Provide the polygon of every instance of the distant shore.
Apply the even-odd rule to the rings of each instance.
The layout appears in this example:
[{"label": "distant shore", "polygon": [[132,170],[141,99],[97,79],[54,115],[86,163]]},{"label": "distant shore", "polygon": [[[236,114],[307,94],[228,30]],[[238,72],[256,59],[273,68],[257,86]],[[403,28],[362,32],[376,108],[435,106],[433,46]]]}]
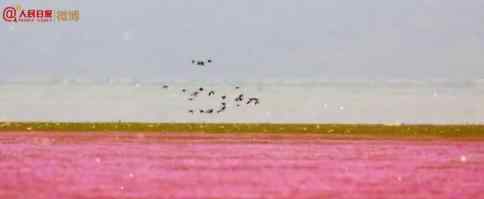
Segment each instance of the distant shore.
[{"label": "distant shore", "polygon": [[465,124],[459,125],[429,125],[420,124],[416,125],[408,124],[290,124],[268,123],[143,123],[121,122],[0,122],[0,133],[11,132],[57,132],[61,133],[74,132],[133,132],[158,133],[162,132],[179,133],[198,133],[221,134],[286,134],[290,135],[307,134],[312,134],[330,138],[376,138],[389,139],[393,138],[404,139],[433,139],[437,138],[446,139],[484,139],[484,125],[469,125]]}]

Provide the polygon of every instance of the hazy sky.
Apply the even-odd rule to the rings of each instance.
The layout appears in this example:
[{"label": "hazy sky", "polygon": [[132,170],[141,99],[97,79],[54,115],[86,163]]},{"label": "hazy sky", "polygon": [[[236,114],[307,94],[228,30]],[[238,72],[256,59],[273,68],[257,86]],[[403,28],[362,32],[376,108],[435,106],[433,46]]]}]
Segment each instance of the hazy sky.
[{"label": "hazy sky", "polygon": [[[484,1],[480,0],[403,0],[399,1],[377,0],[360,1],[356,0],[247,0],[239,1],[217,0],[162,0],[124,1],[64,0],[7,1],[1,0],[0,5],[2,10],[7,5],[21,4],[26,8],[80,9],[81,22],[44,24],[26,23],[11,24],[0,20],[0,79],[12,78],[29,79],[58,77],[81,78],[98,78],[179,79],[207,78],[224,79],[304,78],[357,79],[428,79],[432,78],[463,79],[484,78]],[[192,58],[202,58],[211,57],[216,62],[203,70],[191,65]]]}]

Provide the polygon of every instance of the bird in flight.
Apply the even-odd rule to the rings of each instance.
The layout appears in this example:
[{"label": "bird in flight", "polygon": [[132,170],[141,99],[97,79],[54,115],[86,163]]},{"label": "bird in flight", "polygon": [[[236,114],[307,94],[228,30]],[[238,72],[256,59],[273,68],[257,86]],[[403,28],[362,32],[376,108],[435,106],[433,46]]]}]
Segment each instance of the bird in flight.
[{"label": "bird in flight", "polygon": [[213,61],[212,59],[200,60],[194,60],[193,58],[192,63],[192,64],[200,66],[206,66],[204,65],[209,64],[213,62]]},{"label": "bird in flight", "polygon": [[221,112],[225,111],[226,107],[226,103],[224,102],[220,103],[222,104],[222,106],[218,111],[217,109],[217,113],[221,113]]},{"label": "bird in flight", "polygon": [[194,97],[198,96],[199,92],[197,91],[194,92],[190,95]]},{"label": "bird in flight", "polygon": [[242,94],[240,94],[235,100],[236,102],[243,101],[243,99],[244,95]]},{"label": "bird in flight", "polygon": [[255,105],[259,104],[259,99],[254,97],[253,98],[249,98],[249,99],[246,104],[250,104],[250,103],[254,102],[254,106]]}]

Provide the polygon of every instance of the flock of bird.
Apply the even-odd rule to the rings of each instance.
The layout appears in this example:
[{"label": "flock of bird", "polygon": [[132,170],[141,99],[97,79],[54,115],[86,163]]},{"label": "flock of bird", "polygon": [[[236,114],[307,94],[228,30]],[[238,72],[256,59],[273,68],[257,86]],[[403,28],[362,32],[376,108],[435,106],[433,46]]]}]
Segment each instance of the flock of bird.
[{"label": "flock of bird", "polygon": [[[181,92],[188,95],[187,101],[195,101],[199,96],[206,95],[215,99],[221,100],[218,107],[205,109],[201,108],[195,109],[189,109],[187,113],[193,114],[197,113],[204,114],[208,114],[221,113],[227,110],[227,106],[229,102],[234,102],[236,107],[240,107],[242,105],[258,105],[260,102],[259,98],[255,97],[246,97],[243,93],[239,92],[239,94],[231,101],[225,94],[217,96],[216,91],[211,89],[206,89],[202,87],[191,91],[185,88],[181,88]],[[199,66],[204,66],[213,62],[210,58],[205,60],[192,60],[192,64]],[[166,84],[162,86],[163,89],[167,89],[170,87]],[[236,91],[240,91],[240,87],[238,86],[233,87]]]},{"label": "flock of bird", "polygon": [[205,66],[206,62],[208,64],[212,63],[212,60],[210,59],[206,59],[208,60],[192,60],[192,64],[199,66]]}]

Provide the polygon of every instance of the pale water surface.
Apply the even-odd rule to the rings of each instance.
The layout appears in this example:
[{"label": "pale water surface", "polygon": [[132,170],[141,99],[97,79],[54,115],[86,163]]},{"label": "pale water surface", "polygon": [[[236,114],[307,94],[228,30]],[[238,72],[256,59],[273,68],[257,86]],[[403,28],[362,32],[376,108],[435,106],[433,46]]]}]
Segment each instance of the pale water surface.
[{"label": "pale water surface", "polygon": [[[54,83],[0,83],[0,120],[7,121],[121,121],[150,122],[244,122],[351,123],[482,123],[484,119],[484,83],[480,81],[464,81],[458,82],[442,81],[292,81],[210,82],[116,82],[106,83],[65,81]],[[189,114],[188,109],[218,109],[221,101],[219,96],[223,94],[228,96],[226,112],[218,114]],[[181,92],[182,88],[193,90],[201,87],[216,90],[216,96],[208,97],[205,92],[193,102],[188,101],[189,95]],[[256,106],[244,104],[237,108],[233,98],[242,92],[248,97],[259,97],[262,102]],[[160,87],[164,84],[170,85],[167,90]],[[239,85],[241,89],[235,90],[234,85]]]}]

